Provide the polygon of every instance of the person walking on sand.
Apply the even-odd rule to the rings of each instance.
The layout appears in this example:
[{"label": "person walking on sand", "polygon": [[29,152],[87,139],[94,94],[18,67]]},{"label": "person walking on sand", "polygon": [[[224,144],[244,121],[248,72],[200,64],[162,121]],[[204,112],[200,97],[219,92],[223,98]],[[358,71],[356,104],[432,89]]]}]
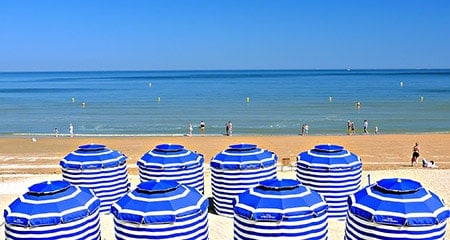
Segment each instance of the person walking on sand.
[{"label": "person walking on sand", "polygon": [[75,137],[74,136],[74,128],[72,124],[70,122],[69,127],[69,133],[71,138]]},{"label": "person walking on sand", "polygon": [[413,147],[413,151],[411,161],[411,165],[413,166],[417,166],[418,159],[420,155],[419,143],[417,141]]}]

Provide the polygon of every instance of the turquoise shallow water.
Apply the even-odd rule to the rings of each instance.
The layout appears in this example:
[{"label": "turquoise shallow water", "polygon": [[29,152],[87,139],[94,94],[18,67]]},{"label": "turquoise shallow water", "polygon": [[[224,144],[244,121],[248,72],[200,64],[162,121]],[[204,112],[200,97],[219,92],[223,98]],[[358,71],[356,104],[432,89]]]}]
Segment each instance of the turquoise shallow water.
[{"label": "turquoise shallow water", "polygon": [[[240,135],[299,135],[301,124],[309,124],[309,133],[315,135],[346,134],[346,120],[354,121],[358,132],[362,133],[363,119],[369,120],[369,129],[372,133],[376,125],[382,133],[450,132],[450,70],[434,70],[267,70],[255,71],[147,71],[113,72],[50,72],[0,73],[0,135],[49,135],[56,126],[61,134],[67,134],[69,122],[74,125],[76,135],[185,135],[190,121],[194,126],[194,134],[199,133],[198,126],[202,119],[206,124],[206,134],[224,134],[226,121],[233,121],[233,133]],[[354,104],[361,101],[361,108],[356,110]],[[86,107],[80,106],[84,100]]]}]

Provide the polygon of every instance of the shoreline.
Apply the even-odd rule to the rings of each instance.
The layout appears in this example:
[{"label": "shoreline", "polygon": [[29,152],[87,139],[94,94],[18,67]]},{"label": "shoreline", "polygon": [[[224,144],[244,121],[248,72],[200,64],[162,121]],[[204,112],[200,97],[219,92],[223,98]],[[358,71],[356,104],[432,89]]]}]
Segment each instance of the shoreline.
[{"label": "shoreline", "polygon": [[91,137],[53,137],[49,136],[43,137],[22,136],[18,137],[0,137],[0,145],[3,149],[0,153],[0,165],[2,169],[0,173],[5,173],[16,170],[20,173],[40,173],[32,170],[14,168],[8,170],[9,166],[25,165],[50,165],[55,167],[44,171],[59,172],[59,160],[82,145],[91,143],[102,144],[111,149],[120,151],[128,156],[128,166],[135,166],[137,161],[147,152],[153,149],[156,145],[164,143],[181,144],[187,149],[203,154],[205,159],[205,163],[209,163],[210,159],[218,153],[226,149],[230,145],[240,143],[248,143],[255,144],[260,148],[269,150],[277,154],[280,165],[283,159],[288,159],[290,165],[295,164],[297,155],[301,152],[309,150],[320,144],[334,144],[339,145],[363,158],[363,170],[380,170],[411,169],[410,162],[414,142],[420,142],[421,154],[419,161],[423,158],[435,161],[440,169],[450,169],[450,156],[448,149],[450,138],[450,133],[440,134],[434,133],[432,134],[389,134],[367,135],[314,135],[304,136],[294,135],[272,136],[248,136],[244,135],[222,136],[196,135],[192,137],[184,136],[127,136],[105,137],[101,136]]},{"label": "shoreline", "polygon": [[[272,137],[295,136],[306,137],[310,136],[314,136],[318,137],[323,136],[359,136],[400,135],[420,135],[443,134],[450,134],[450,131],[441,131],[439,132],[413,132],[391,133],[380,133],[376,134],[372,133],[365,135],[367,134],[360,133],[352,135],[349,135],[345,133],[339,134],[313,134],[309,133],[308,135],[304,136],[298,133],[294,134],[250,134],[252,133],[244,134],[233,134],[234,137]],[[186,133],[162,134],[151,134],[153,133],[145,134],[147,133],[141,134],[115,133],[95,134],[84,133],[80,134],[75,134],[75,137],[82,138],[91,138],[114,137],[221,137],[219,136],[227,137],[226,133],[220,134],[221,133],[207,134],[209,133],[201,134],[196,133],[190,136]],[[51,138],[55,138],[55,133],[0,133],[0,138],[23,138],[30,137]],[[58,136],[62,138],[69,138],[71,134],[65,133],[60,133]]]}]

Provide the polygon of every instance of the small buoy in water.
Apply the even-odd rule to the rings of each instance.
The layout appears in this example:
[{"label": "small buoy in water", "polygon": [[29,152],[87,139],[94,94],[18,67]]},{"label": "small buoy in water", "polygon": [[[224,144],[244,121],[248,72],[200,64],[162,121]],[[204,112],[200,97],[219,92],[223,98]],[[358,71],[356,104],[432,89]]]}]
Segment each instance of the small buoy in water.
[{"label": "small buoy in water", "polygon": [[246,102],[250,102],[250,98],[248,96],[246,99]]},{"label": "small buoy in water", "polygon": [[420,96],[420,102],[423,102],[424,101],[424,97],[422,96]]},{"label": "small buoy in water", "polygon": [[333,99],[331,95],[329,98],[329,102],[332,102]]},{"label": "small buoy in water", "polygon": [[400,87],[403,87],[403,82],[401,80],[400,85]]},{"label": "small buoy in water", "polygon": [[150,81],[148,84],[149,87],[152,87],[152,83]]}]

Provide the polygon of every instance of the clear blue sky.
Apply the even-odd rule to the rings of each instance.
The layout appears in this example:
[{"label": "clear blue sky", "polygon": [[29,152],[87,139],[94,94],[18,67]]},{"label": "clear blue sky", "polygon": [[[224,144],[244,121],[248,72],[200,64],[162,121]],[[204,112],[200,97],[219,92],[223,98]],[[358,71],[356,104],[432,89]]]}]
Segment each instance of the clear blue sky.
[{"label": "clear blue sky", "polygon": [[61,1],[33,0],[0,0],[0,71],[52,71],[75,70],[170,70],[225,69],[302,69],[357,68],[450,68],[450,1],[416,0],[356,0],[352,1],[338,0],[321,1],[281,0],[227,0],[223,1],[205,0],[163,0],[159,1],[143,0],[120,1],[110,0]]}]

